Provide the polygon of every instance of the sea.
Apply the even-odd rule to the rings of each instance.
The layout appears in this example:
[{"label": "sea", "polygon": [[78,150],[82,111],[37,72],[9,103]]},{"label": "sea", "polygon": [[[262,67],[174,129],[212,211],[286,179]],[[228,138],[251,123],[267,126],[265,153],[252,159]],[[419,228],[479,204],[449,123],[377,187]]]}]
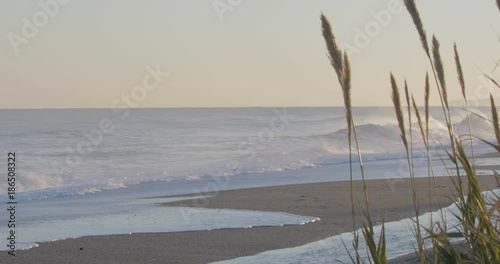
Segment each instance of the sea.
[{"label": "sea", "polygon": [[[4,161],[0,163],[0,203],[5,208],[0,216],[0,237],[10,237],[10,206],[15,202],[16,250],[30,249],[40,242],[94,235],[187,231],[266,226],[298,225],[321,220],[314,216],[304,216],[273,212],[262,212],[239,210],[160,207],[156,205],[181,198],[161,198],[170,195],[189,194],[198,198],[230,189],[348,180],[350,160],[344,109],[340,107],[278,107],[273,108],[249,108],[59,109],[0,110],[0,144]],[[358,107],[353,109],[356,130],[367,179],[386,179],[389,185],[409,178],[405,149],[402,144],[393,109],[389,107]],[[469,134],[491,142],[494,138],[488,107],[482,107],[468,110],[453,107],[451,115],[456,133],[461,135],[469,152],[471,143],[477,156],[494,152],[490,147]],[[450,147],[441,107],[432,107],[430,113],[430,151],[436,176],[449,176],[445,149]],[[427,156],[415,115],[405,124],[412,146],[416,177],[427,177]],[[15,191],[9,188],[9,166],[15,166]],[[301,254],[296,255],[282,251],[298,263],[307,263]],[[499,163],[493,158],[485,158],[480,161],[487,165]],[[361,179],[358,167],[354,166],[354,179]],[[8,243],[0,243],[0,250],[9,251]],[[351,160],[356,165],[360,161],[355,154]],[[401,232],[386,228],[389,235]],[[311,249],[329,248],[312,245]],[[313,254],[320,258],[329,254]],[[413,250],[409,241],[408,253]],[[15,162],[7,159],[15,155]],[[491,174],[486,170],[478,173]],[[340,241],[338,236],[331,241]],[[398,251],[395,255],[406,253]]]}]

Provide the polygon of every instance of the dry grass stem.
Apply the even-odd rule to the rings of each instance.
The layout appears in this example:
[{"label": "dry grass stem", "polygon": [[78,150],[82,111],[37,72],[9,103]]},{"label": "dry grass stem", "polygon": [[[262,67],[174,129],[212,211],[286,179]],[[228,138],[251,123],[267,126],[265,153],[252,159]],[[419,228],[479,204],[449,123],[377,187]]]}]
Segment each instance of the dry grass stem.
[{"label": "dry grass stem", "polygon": [[426,130],[426,134],[427,140],[428,142],[429,133],[429,129],[430,111],[429,107],[430,93],[430,86],[429,77],[428,73],[426,73],[425,90],[425,104],[424,102],[425,108],[425,116]]},{"label": "dry grass stem", "polygon": [[351,131],[353,126],[353,122],[351,100],[351,71],[350,62],[348,57],[346,53],[344,56],[343,67],[342,88],[345,107],[346,115],[346,119],[348,123],[349,121],[348,131],[349,136],[352,132]]},{"label": "dry grass stem", "polygon": [[342,82],[341,78],[342,74],[343,66],[343,58],[342,53],[337,44],[337,42],[330,23],[326,17],[321,13],[322,30],[323,36],[325,40],[329,58],[332,66],[336,72],[340,82]]},{"label": "dry grass stem", "polygon": [[418,33],[420,37],[421,44],[428,57],[430,57],[430,55],[428,43],[426,35],[426,32],[423,26],[422,20],[421,20],[419,12],[417,8],[414,0],[404,0],[405,5],[412,18],[413,22],[415,25],[417,29]]},{"label": "dry grass stem", "polygon": [[456,43],[454,45],[455,60],[459,82],[461,87],[462,94],[465,100],[466,100],[465,87],[465,83],[463,71]]},{"label": "dry grass stem", "polygon": [[392,96],[391,96],[394,106],[395,113],[397,118],[400,135],[405,147],[407,152],[409,151],[407,138],[406,135],[403,112],[401,102],[400,95],[396,80],[395,79],[393,74],[391,73],[390,77],[391,79],[392,92]]},{"label": "dry grass stem", "polygon": [[446,108],[449,109],[448,100],[447,90],[446,86],[445,73],[444,67],[440,52],[440,44],[436,37],[434,36],[433,35],[432,44],[433,44],[432,49],[434,64],[437,75],[441,88],[442,99],[443,99]]},{"label": "dry grass stem", "polygon": [[494,99],[492,95],[490,93],[490,100],[491,106],[492,118],[494,129],[495,136],[497,140],[498,145],[500,145],[500,131],[498,114]]},{"label": "dry grass stem", "polygon": [[418,124],[420,129],[423,140],[425,146],[428,147],[427,139],[425,130],[423,125],[423,121],[422,120],[421,115],[413,95],[411,96],[412,100],[412,103],[417,119]]}]

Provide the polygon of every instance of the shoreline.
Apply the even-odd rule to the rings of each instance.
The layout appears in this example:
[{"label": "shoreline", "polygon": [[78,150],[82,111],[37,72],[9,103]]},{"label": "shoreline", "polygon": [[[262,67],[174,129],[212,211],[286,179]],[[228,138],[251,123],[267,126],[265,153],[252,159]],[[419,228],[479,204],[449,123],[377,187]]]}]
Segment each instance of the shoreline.
[{"label": "shoreline", "polygon": [[[353,230],[350,197],[350,181],[337,182],[313,183],[222,191],[203,201],[188,200],[158,205],[159,206],[174,206],[248,210],[282,212],[306,216],[320,217],[321,221],[293,226],[271,227],[257,227],[242,229],[222,229],[207,231],[191,231],[172,233],[148,233],[125,235],[114,235],[86,237],[39,243],[39,247],[16,252],[16,257],[4,256],[0,257],[0,263],[204,263],[225,260],[252,255],[269,250],[295,247]],[[409,179],[398,179],[397,181],[383,180],[367,180],[370,198],[372,218],[376,223],[381,221],[390,222],[414,216]],[[431,211],[436,211],[439,207],[434,194],[431,208],[429,210],[428,178],[417,178],[416,183],[421,209],[420,214]],[[449,177],[439,177],[435,179],[441,196],[449,195],[453,186]],[[484,191],[496,188],[497,184],[494,176],[478,176]],[[361,181],[354,181],[355,198],[359,205],[364,201]],[[447,207],[453,202],[442,197],[442,206]],[[360,214],[358,206],[357,210],[358,226]],[[187,195],[180,195],[171,197],[184,197]]]}]

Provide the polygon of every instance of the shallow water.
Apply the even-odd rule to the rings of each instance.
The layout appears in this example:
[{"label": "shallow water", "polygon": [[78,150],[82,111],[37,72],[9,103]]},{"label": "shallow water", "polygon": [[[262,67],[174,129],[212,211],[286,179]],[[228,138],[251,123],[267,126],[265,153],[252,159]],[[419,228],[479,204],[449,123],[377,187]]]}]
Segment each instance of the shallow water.
[{"label": "shallow water", "polygon": [[[174,207],[161,206],[157,204],[185,199],[190,200],[194,198],[164,198],[144,199],[116,197],[110,195],[106,197],[102,196],[97,200],[90,195],[73,197],[73,199],[51,199],[22,203],[17,206],[16,236],[15,238],[17,250],[30,248],[37,245],[36,242],[44,242],[76,237],[116,234],[171,232],[236,228],[249,228],[259,226],[275,226],[304,224],[309,222],[319,221],[316,217],[295,215],[286,213],[239,210]],[[5,225],[0,225],[0,234],[4,237],[11,230]],[[8,250],[4,244],[0,250]],[[4,216],[2,222],[6,221]]]},{"label": "shallow water", "polygon": [[[352,246],[353,237],[353,233],[345,233],[340,235],[334,236],[298,247],[264,252],[253,256],[239,258],[231,260],[218,262],[213,262],[219,264],[228,264],[237,263],[241,264],[250,263],[274,264],[315,263],[351,263],[348,252],[352,254],[355,252]],[[404,219],[400,221],[390,222],[385,224],[385,228],[387,253],[387,259],[393,259],[414,252],[417,242],[415,238],[415,218],[411,219]],[[459,226],[459,221],[453,216],[460,213],[454,204],[442,210],[448,231],[458,231],[455,227]],[[441,219],[440,212],[433,212],[422,215],[419,219],[422,227],[430,227],[432,218],[435,221]],[[369,261],[366,252],[365,242],[362,236],[361,230],[358,231],[361,236],[359,251],[362,258],[367,262]],[[492,198],[496,195],[500,195],[500,190],[495,190],[491,192],[483,192],[486,196]],[[383,226],[379,225],[374,227],[377,242]],[[427,233],[423,232],[423,237],[428,237]],[[426,247],[430,246],[429,241],[426,241]],[[344,242],[347,247],[344,247]]]}]

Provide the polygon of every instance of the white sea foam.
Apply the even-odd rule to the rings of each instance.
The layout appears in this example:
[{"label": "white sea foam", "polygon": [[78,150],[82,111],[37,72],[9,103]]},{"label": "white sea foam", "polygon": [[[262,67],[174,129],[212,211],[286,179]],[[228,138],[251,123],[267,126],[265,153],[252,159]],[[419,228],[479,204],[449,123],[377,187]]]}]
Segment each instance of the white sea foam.
[{"label": "white sea foam", "polygon": [[[18,198],[26,200],[83,194],[128,187],[139,183],[161,181],[195,181],[215,177],[226,177],[312,168],[348,162],[344,114],[342,108],[290,108],[286,110],[288,121],[281,130],[271,131],[270,122],[275,116],[273,109],[263,108],[246,109],[137,109],[125,120],[117,119],[113,112],[108,110],[1,110],[0,122],[10,125],[0,132],[0,146],[18,152],[19,171],[17,187]],[[357,130],[364,158],[369,161],[379,161],[404,158],[405,154],[391,108],[356,108],[354,113],[358,121]],[[111,118],[116,126],[114,133],[103,136],[102,143],[92,149],[92,153],[76,157],[72,155],[80,142],[84,142],[103,118]],[[433,155],[444,155],[441,144],[447,135],[446,128],[439,116],[441,109],[432,109],[431,128],[434,142]],[[473,133],[487,139],[492,137],[490,123],[478,117],[471,115],[471,123],[474,129]],[[468,120],[464,118],[462,111],[457,110],[455,130],[464,134],[468,133]],[[415,151],[425,158],[425,153],[420,145],[420,133],[414,128]],[[6,181],[0,181],[0,201],[6,197]],[[74,161],[79,159],[78,164],[69,166],[67,160]],[[58,165],[64,169],[54,170],[53,163]],[[485,112],[489,109],[480,109]]]}]

